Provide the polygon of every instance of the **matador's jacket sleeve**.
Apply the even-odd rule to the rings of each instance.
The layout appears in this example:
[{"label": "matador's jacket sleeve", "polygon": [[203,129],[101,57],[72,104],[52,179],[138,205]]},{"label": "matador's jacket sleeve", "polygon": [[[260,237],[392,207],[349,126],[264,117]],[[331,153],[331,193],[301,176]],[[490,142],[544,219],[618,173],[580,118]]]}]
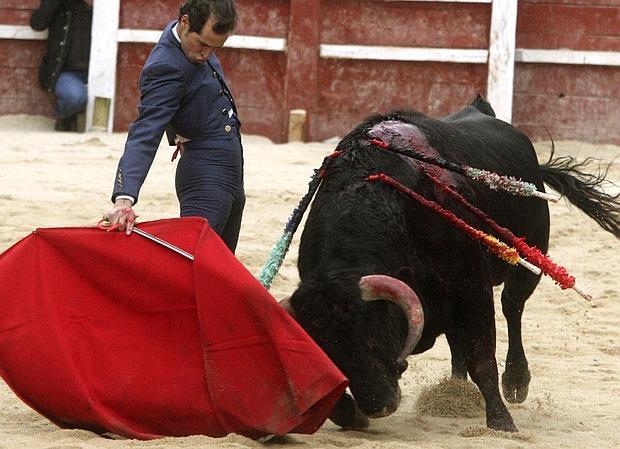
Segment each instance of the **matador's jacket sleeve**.
[{"label": "matador's jacket sleeve", "polygon": [[133,204],[137,203],[140,189],[151,166],[165,129],[181,106],[185,83],[184,76],[185,71],[182,65],[174,64],[178,61],[163,58],[155,58],[154,62],[147,61],[141,74],[140,81],[141,98],[139,108],[139,116],[130,126],[124,152],[119,162],[115,180],[112,201],[119,195],[128,195],[135,199]]}]

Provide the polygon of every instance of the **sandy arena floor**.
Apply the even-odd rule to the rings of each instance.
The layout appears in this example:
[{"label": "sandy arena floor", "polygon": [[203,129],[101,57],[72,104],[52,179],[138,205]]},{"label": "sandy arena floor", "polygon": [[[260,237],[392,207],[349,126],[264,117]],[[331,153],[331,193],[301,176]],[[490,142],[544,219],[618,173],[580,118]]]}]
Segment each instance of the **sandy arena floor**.
[{"label": "sandy arena floor", "polygon": [[[286,436],[281,446],[299,448],[443,448],[610,449],[620,447],[620,243],[605,232],[574,207],[561,202],[551,206],[552,224],[550,255],[558,263],[566,267],[596,299],[589,305],[573,291],[563,291],[546,277],[526,307],[524,318],[524,341],[532,373],[529,397],[523,404],[508,406],[521,433],[503,434],[487,430],[476,398],[468,387],[449,394],[437,387],[450,370],[448,347],[443,337],[430,352],[409,359],[410,366],[401,383],[404,397],[399,410],[393,416],[374,421],[366,432],[341,431],[328,421],[315,436]],[[125,134],[76,134],[52,132],[49,120],[29,116],[0,117],[0,252],[38,227],[94,225],[108,207],[114,172],[124,144]],[[247,206],[237,253],[240,260],[257,275],[290,214],[306,190],[311,174],[335,145],[322,143],[275,145],[263,137],[245,136]],[[146,441],[105,439],[88,431],[59,429],[24,405],[0,380],[0,448],[64,449],[124,448],[233,448],[262,447],[259,443],[234,435],[219,440],[201,436]],[[143,188],[138,211],[143,221],[178,215],[169,146],[162,146]],[[556,141],[556,153],[581,158],[593,156],[615,161],[608,178],[620,182],[620,147]],[[296,284],[296,240],[271,291],[278,299],[292,293]],[[502,372],[507,342],[505,322],[498,306],[498,362]],[[536,144],[541,160],[549,153],[548,143]],[[429,416],[435,409],[454,417]],[[422,391],[425,403],[417,404]]]}]

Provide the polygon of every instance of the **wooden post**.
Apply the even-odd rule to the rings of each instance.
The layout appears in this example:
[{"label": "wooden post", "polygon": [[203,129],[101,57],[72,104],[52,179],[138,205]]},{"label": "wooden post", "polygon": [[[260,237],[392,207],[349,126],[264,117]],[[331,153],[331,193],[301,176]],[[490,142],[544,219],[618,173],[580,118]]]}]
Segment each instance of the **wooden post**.
[{"label": "wooden post", "polygon": [[93,0],[93,14],[88,84],[88,102],[86,112],[86,131],[93,129],[112,131],[115,93],[118,40],[119,17],[120,11],[120,0]]},{"label": "wooden post", "polygon": [[[305,131],[302,140],[312,139],[313,135],[311,127],[313,113],[317,110],[318,88],[318,71],[320,40],[320,0],[290,0],[290,12],[288,38],[287,61],[285,79],[285,89],[284,112],[290,120],[293,115],[289,112],[298,109],[306,110],[306,122]],[[289,122],[289,128],[293,125]]]},{"label": "wooden post", "polygon": [[294,141],[305,141],[305,134],[306,120],[307,114],[305,110],[301,109],[295,109],[290,111],[289,117],[288,140],[289,142]]},{"label": "wooden post", "polygon": [[487,98],[494,109],[498,118],[510,123],[512,119],[512,108],[514,85],[514,73],[518,0],[493,0],[490,33],[489,54],[487,84]]},{"label": "wooden post", "polygon": [[92,129],[107,130],[110,121],[111,103],[111,99],[99,97],[95,97],[94,101],[92,117],[91,126]]}]

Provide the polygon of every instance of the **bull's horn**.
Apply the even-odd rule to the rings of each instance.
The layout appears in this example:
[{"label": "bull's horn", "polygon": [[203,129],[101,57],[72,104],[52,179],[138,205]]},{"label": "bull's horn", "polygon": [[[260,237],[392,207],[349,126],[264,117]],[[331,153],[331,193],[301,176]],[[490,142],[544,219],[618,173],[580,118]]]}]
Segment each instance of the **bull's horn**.
[{"label": "bull's horn", "polygon": [[424,325],[424,312],[419,298],[415,292],[405,283],[400,280],[390,276],[382,275],[369,275],[361,278],[359,285],[361,292],[361,296],[364,301],[384,300],[391,301],[398,305],[404,312],[407,318],[409,329],[407,339],[400,355],[397,361],[402,362],[414,349],[421,337]]},{"label": "bull's horn", "polygon": [[291,297],[289,296],[279,301],[279,305],[285,310],[289,313],[288,314],[295,318],[295,314],[290,301]]}]

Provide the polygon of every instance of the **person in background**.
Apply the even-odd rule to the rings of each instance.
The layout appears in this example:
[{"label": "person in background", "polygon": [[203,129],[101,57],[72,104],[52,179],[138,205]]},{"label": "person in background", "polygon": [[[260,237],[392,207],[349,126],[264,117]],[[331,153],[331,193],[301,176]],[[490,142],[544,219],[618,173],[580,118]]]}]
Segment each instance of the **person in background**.
[{"label": "person in background", "polygon": [[139,115],[130,126],[123,154],[118,164],[112,196],[113,207],[105,214],[110,226],[130,234],[134,224],[135,214],[132,208],[137,204],[139,192],[153,161],[162,137],[165,131],[171,145],[177,144],[177,151],[181,156],[177,166],[175,184],[181,216],[197,216],[205,218],[233,253],[237,244],[245,201],[243,181],[243,152],[239,128],[240,124],[235,103],[215,52],[224,45],[236,26],[238,19],[234,0],[189,0],[180,6],[178,18],[167,25],[144,65],[140,77],[140,94]]},{"label": "person in background", "polygon": [[47,51],[43,58],[39,70],[39,83],[42,88],[54,93],[56,98],[55,113],[57,118],[55,129],[59,131],[77,131],[78,114],[85,109],[87,101],[87,85],[90,50],[93,0],[42,0],[40,6],[33,11],[30,21],[30,27],[37,31],[48,29]]}]

